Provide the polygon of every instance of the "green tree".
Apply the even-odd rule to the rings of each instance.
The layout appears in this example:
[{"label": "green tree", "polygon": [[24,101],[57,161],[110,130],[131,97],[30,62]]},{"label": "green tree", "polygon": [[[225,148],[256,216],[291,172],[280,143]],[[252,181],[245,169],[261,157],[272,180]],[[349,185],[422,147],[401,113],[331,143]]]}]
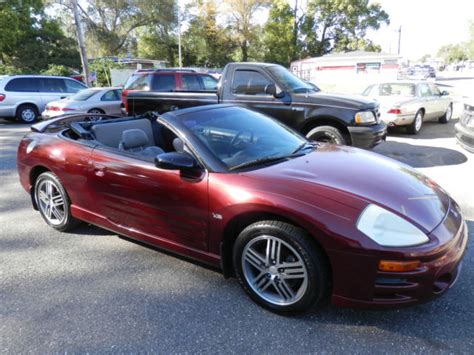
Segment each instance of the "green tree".
[{"label": "green tree", "polygon": [[369,0],[309,0],[308,5],[307,12],[301,27],[301,32],[304,43],[304,56],[309,55],[322,55],[330,52],[334,50],[339,51],[362,50],[380,50],[380,48],[365,38],[368,29],[378,29],[382,23],[389,24],[389,16],[381,7],[378,3],[369,3]]},{"label": "green tree", "polygon": [[467,51],[465,45],[461,44],[449,44],[441,47],[438,51],[438,57],[442,58],[445,63],[449,64],[461,61],[468,59]]},{"label": "green tree", "polygon": [[473,60],[474,60],[474,20],[471,20],[469,29],[470,31],[470,38],[467,45],[467,53],[470,59]]},{"label": "green tree", "polygon": [[272,5],[269,12],[269,17],[264,27],[264,61],[281,64],[287,66],[292,60],[296,59],[298,51],[297,44],[295,41],[294,31],[295,15],[294,9],[284,0],[276,0]]},{"label": "green tree", "polygon": [[58,64],[70,67],[78,67],[80,62],[75,42],[72,38],[67,37],[63,34],[59,22],[49,17],[45,12],[44,3],[40,0],[7,0],[0,3],[0,55],[0,59],[3,65],[16,68],[20,72],[37,72],[47,68],[49,64]]}]

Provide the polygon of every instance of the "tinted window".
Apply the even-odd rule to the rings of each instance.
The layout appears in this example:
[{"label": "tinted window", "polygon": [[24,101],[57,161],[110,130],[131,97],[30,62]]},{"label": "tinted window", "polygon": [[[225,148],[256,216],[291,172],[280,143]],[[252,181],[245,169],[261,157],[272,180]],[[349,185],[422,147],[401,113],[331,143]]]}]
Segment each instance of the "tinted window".
[{"label": "tinted window", "polygon": [[41,92],[62,93],[68,93],[67,88],[63,79],[53,78],[43,78],[41,79],[42,85]]},{"label": "tinted window", "polygon": [[213,91],[217,90],[217,85],[218,81],[212,77],[208,75],[205,75],[201,77],[204,88],[204,90],[209,91]]},{"label": "tinted window", "polygon": [[183,74],[181,77],[182,87],[183,90],[194,91],[198,91],[202,90],[201,82],[200,78],[196,75]]},{"label": "tinted window", "polygon": [[66,83],[67,92],[70,93],[77,93],[77,92],[86,88],[86,86],[76,81],[67,79],[64,79],[65,85]]},{"label": "tinted window", "polygon": [[39,90],[39,78],[15,78],[17,79],[13,79],[7,83],[5,89],[6,91],[21,92],[38,92]]},{"label": "tinted window", "polygon": [[306,141],[304,139],[276,121],[256,112],[236,107],[222,109],[210,110],[204,114],[190,114],[183,117],[182,123],[189,128],[194,135],[205,144],[216,157],[230,169],[239,165],[261,159],[289,156]]},{"label": "tinted window", "polygon": [[153,75],[152,86],[152,90],[162,92],[168,92],[173,91],[176,89],[176,85],[175,78],[174,74],[162,74],[156,75],[157,74]]},{"label": "tinted window", "polygon": [[101,101],[120,101],[120,98],[117,93],[117,90],[109,90],[111,91],[107,91],[101,98]]},{"label": "tinted window", "polygon": [[265,78],[263,75],[256,71],[250,70],[237,70],[234,75],[232,86],[232,93],[236,94],[253,95],[266,95],[265,90],[266,86],[272,84],[272,82]]},{"label": "tinted window", "polygon": [[141,74],[134,74],[128,79],[126,84],[125,85],[125,89],[130,90],[149,90],[150,88],[151,79],[151,75]]},{"label": "tinted window", "polygon": [[432,96],[432,93],[428,85],[426,84],[419,84],[419,92],[421,97],[425,97]]}]

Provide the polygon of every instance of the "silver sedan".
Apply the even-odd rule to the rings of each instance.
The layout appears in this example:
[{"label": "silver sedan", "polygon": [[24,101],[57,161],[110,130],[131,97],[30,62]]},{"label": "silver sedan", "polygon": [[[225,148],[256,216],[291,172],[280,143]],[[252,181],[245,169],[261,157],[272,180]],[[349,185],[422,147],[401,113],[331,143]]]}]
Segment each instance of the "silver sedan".
[{"label": "silver sedan", "polygon": [[446,91],[441,92],[437,85],[427,82],[394,82],[392,83],[383,83],[371,85],[364,90],[363,95],[377,100],[380,104],[381,119],[389,126],[406,126],[408,133],[413,134],[417,134],[421,129],[424,121],[429,120],[437,120],[441,123],[447,123],[451,119],[453,110],[453,104],[452,99]]},{"label": "silver sedan", "polygon": [[[91,88],[83,90],[70,97],[48,103],[42,114],[42,118],[46,119],[65,114],[87,113],[116,115],[121,116],[121,88],[111,87],[107,87],[103,88]],[[100,116],[91,116],[91,120],[94,118],[100,118]]]}]

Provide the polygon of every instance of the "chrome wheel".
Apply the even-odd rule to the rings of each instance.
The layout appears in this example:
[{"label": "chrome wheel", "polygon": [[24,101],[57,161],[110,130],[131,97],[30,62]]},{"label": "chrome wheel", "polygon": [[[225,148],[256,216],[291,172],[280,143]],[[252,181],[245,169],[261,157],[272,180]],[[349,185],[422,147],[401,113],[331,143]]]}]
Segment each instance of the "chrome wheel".
[{"label": "chrome wheel", "polygon": [[244,277],[254,292],[260,297],[270,303],[281,306],[286,306],[291,305],[299,301],[304,295],[308,287],[308,271],[301,255],[289,244],[279,238],[267,235],[263,235],[251,240],[245,247],[242,254],[242,268]]},{"label": "chrome wheel", "polygon": [[37,197],[37,204],[43,215],[51,225],[60,225],[65,221],[66,217],[65,203],[65,199],[59,187],[55,185],[53,181],[49,180],[42,180],[37,187],[36,195]]},{"label": "chrome wheel", "polygon": [[21,119],[26,122],[32,122],[36,120],[36,114],[33,109],[29,108],[28,108],[21,110]]},{"label": "chrome wheel", "polygon": [[421,113],[422,112],[418,112],[415,117],[415,129],[417,132],[421,129],[423,118],[423,117]]},{"label": "chrome wheel", "polygon": [[[91,116],[87,117],[87,119],[92,122],[97,122],[102,120],[104,118],[101,116]],[[96,109],[91,109],[93,110],[88,111],[88,113],[95,114],[105,114],[101,111]]]},{"label": "chrome wheel", "polygon": [[453,106],[449,105],[445,114],[445,118],[446,122],[449,122],[450,118],[451,120],[452,114],[452,107]]}]

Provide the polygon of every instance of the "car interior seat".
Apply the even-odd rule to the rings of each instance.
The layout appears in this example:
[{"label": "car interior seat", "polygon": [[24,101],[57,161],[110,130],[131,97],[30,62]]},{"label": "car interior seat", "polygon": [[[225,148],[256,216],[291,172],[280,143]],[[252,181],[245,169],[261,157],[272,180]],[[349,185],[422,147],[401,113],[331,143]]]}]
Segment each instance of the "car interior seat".
[{"label": "car interior seat", "polygon": [[163,149],[157,146],[149,146],[149,142],[147,134],[143,130],[139,129],[129,129],[122,132],[122,140],[119,144],[119,149],[121,150],[139,154],[145,156],[150,157],[154,157],[165,152]]}]

